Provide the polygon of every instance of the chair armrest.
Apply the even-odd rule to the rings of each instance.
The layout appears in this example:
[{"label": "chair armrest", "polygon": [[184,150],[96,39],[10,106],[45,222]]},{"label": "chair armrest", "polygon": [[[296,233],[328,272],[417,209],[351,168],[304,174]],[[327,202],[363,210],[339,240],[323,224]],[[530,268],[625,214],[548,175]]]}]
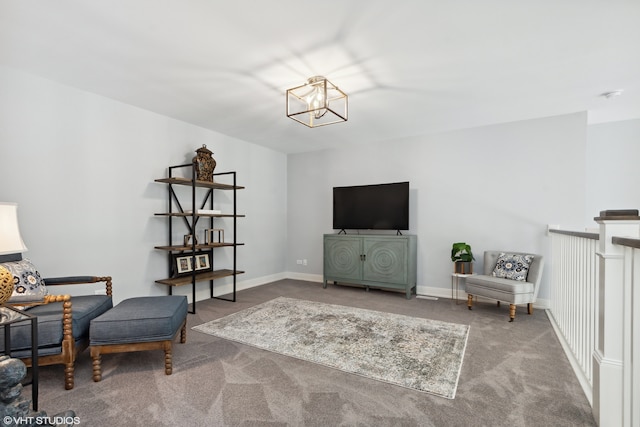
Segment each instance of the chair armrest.
[{"label": "chair armrest", "polygon": [[98,276],[69,276],[67,277],[44,278],[45,286],[68,285],[87,284],[94,283],[105,282],[106,289],[106,293],[108,296],[112,296],[112,280],[111,276],[100,277]]},{"label": "chair armrest", "polygon": [[62,315],[62,327],[63,339],[61,344],[63,348],[63,353],[68,354],[72,354],[74,342],[72,322],[72,296],[67,294],[65,295],[45,295],[44,304],[58,302],[62,302],[62,306],[63,310]]},{"label": "chair armrest", "polygon": [[63,302],[63,307],[69,307],[69,312],[70,314],[71,300],[71,295],[66,294],[62,295],[45,295],[42,300],[15,303],[7,302],[6,305],[8,305],[19,308],[28,308],[39,305],[43,305],[56,302]]}]

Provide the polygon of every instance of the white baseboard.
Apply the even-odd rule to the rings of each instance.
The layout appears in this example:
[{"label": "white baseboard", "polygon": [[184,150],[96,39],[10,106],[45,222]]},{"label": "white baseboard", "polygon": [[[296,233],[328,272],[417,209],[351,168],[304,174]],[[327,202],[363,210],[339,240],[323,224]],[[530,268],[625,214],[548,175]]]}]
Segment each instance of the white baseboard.
[{"label": "white baseboard", "polygon": [[322,275],[293,272],[285,272],[284,274],[288,279],[308,281],[313,282],[322,283],[323,277]]},{"label": "white baseboard", "polygon": [[[238,280],[236,282],[236,291],[248,289],[280,280],[287,278],[284,273],[279,273],[277,274],[269,275],[242,281]],[[220,296],[227,295],[233,292],[233,282],[228,283],[218,284],[214,285],[214,296],[218,297]],[[204,297],[199,297],[198,300],[205,300],[209,298],[206,296]]]},{"label": "white baseboard", "polygon": [[246,289],[262,285],[280,280],[287,278],[286,273],[282,272],[283,273],[279,273],[243,281],[240,282],[239,288]]}]

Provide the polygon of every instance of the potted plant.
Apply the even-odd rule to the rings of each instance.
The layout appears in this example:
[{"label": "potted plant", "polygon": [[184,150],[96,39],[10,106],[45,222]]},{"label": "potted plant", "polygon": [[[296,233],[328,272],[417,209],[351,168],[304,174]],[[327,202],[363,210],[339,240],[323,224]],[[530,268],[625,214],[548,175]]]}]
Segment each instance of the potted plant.
[{"label": "potted plant", "polygon": [[472,253],[471,247],[467,243],[461,242],[453,243],[452,248],[451,255],[451,259],[454,263],[454,272],[460,274],[472,274],[472,261],[475,260]]}]

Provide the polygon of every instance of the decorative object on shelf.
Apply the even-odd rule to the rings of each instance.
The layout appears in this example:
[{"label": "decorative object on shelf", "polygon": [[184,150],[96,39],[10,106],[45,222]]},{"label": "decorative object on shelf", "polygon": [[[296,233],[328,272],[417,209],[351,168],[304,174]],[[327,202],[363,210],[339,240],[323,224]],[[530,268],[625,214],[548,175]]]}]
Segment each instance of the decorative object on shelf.
[{"label": "decorative object on shelf", "polygon": [[472,253],[471,246],[464,242],[459,242],[457,243],[453,243],[452,248],[451,255],[451,259],[454,263],[454,272],[458,274],[472,274],[473,266],[472,261],[475,260]]},{"label": "decorative object on shelf", "polygon": [[175,258],[175,266],[176,274],[179,275],[189,273],[193,271],[192,262],[192,255],[182,255]]},{"label": "decorative object on shelf", "polygon": [[[197,209],[196,212],[197,215],[217,215],[221,214],[221,210],[211,209]],[[185,210],[184,213],[188,214],[192,214],[194,210]]]},{"label": "decorative object on shelf", "polygon": [[191,234],[186,234],[188,235],[184,235],[184,246],[188,246],[192,245],[192,239],[195,239],[195,244],[198,244],[197,236],[195,236]]},{"label": "decorative object on shelf", "polygon": [[217,232],[217,243],[223,243],[224,241],[224,229],[212,228],[210,229],[205,229],[204,243],[207,245],[212,245],[210,244],[216,243],[215,239],[215,235]]},{"label": "decorative object on shelf", "polygon": [[346,94],[322,76],[315,76],[308,79],[306,84],[290,89],[286,91],[287,96],[286,100],[287,116],[311,128],[347,121],[348,109],[348,98]]},{"label": "decorative object on shelf", "polygon": [[213,154],[203,143],[203,146],[196,150],[197,155],[193,158],[193,162],[195,167],[196,177],[197,180],[213,182],[213,176],[214,170],[216,166],[216,162],[212,155]]},{"label": "decorative object on shelf", "polygon": [[[28,250],[22,239],[19,228],[17,214],[17,204],[13,203],[3,203],[0,203],[0,260],[5,261],[4,256],[19,254]],[[12,296],[14,289],[14,279],[13,275],[7,268],[0,266],[0,304],[5,303]],[[15,259],[6,259],[13,261],[19,261],[22,255],[18,255]]]},{"label": "decorative object on shelf", "polygon": [[173,262],[173,277],[178,277],[190,274],[194,271],[194,254],[195,256],[195,272],[201,272],[212,271],[211,258],[211,253],[207,251],[200,251],[202,252],[188,253],[172,254]]},{"label": "decorative object on shelf", "polygon": [[195,262],[195,270],[198,271],[205,271],[210,270],[211,266],[209,253],[204,253],[196,255]]}]

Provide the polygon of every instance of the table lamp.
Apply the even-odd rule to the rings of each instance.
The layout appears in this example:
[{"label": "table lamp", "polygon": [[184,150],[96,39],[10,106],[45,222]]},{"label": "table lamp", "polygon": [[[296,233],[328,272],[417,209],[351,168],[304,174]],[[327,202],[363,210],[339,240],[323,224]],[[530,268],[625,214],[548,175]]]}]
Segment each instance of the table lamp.
[{"label": "table lamp", "polygon": [[[10,203],[0,202],[0,261],[12,261],[21,259],[21,253],[28,251],[21,237],[18,224],[17,211],[17,203]],[[12,296],[14,284],[13,275],[4,267],[0,265],[0,304],[4,304]]]}]

